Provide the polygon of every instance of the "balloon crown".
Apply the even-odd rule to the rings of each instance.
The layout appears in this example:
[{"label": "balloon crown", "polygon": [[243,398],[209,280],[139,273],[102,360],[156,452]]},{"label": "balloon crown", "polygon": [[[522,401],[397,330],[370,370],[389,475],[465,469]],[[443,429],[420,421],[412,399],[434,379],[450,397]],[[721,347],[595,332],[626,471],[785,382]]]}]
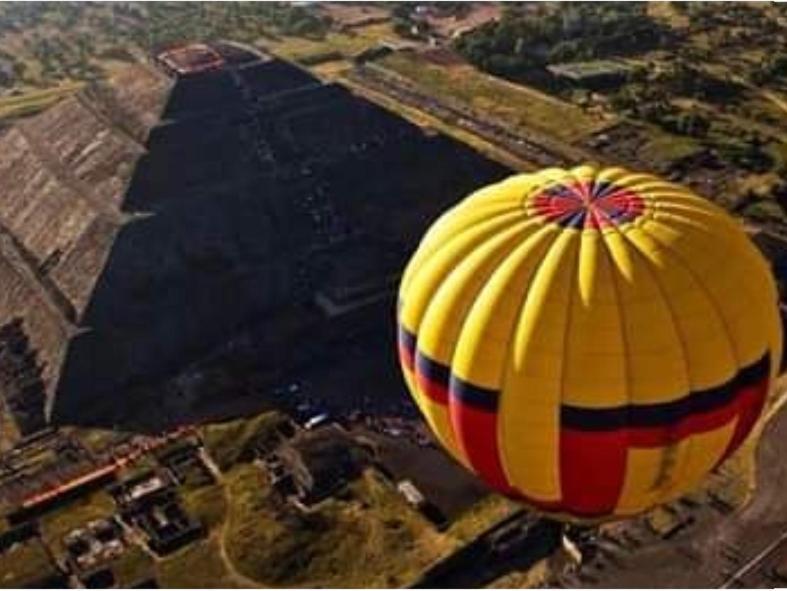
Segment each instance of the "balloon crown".
[{"label": "balloon crown", "polygon": [[526,202],[526,207],[531,215],[537,215],[565,227],[595,229],[619,225],[632,221],[641,215],[646,210],[646,203],[642,196],[631,190],[608,181],[592,180],[581,180],[568,184],[555,184],[529,197]]}]

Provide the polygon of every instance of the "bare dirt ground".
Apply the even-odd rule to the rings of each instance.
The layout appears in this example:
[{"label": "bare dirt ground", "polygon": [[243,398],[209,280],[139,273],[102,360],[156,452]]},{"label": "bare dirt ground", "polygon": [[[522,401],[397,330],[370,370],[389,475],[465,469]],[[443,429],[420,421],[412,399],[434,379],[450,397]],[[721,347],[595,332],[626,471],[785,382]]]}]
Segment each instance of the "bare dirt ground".
[{"label": "bare dirt ground", "polygon": [[451,50],[444,47],[440,47],[436,48],[432,48],[424,51],[420,54],[423,59],[433,64],[445,67],[449,67],[466,66],[467,64],[463,57],[454,51]]},{"label": "bare dirt ground", "polygon": [[371,21],[385,20],[390,18],[390,11],[387,7],[376,5],[366,2],[349,2],[345,3],[331,2],[320,4],[320,10],[325,14],[331,17],[337,25],[348,27],[361,26]]},{"label": "bare dirt ground", "polygon": [[449,38],[463,31],[467,31],[478,27],[487,22],[500,19],[502,11],[502,6],[496,2],[478,2],[472,4],[469,13],[460,18],[450,16],[428,15],[427,20],[432,28],[439,34],[445,37]]}]

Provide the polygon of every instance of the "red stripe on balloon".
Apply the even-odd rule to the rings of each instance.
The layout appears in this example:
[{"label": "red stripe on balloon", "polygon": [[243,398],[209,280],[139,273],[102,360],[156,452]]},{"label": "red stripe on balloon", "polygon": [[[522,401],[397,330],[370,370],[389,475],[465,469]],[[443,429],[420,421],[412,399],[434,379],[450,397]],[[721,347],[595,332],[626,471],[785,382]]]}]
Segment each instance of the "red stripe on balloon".
[{"label": "red stripe on balloon", "polygon": [[627,429],[629,446],[636,448],[654,448],[674,444],[692,435],[711,431],[722,427],[734,418],[738,411],[737,399],[733,399],[728,405],[708,412],[690,415],[672,426],[645,428],[644,427]]},{"label": "red stripe on balloon", "polygon": [[432,379],[420,372],[416,364],[415,374],[416,382],[421,392],[433,402],[442,405],[448,405],[448,390],[444,385]]},{"label": "red stripe on balloon", "polygon": [[401,363],[406,368],[410,371],[414,371],[414,357],[412,351],[408,350],[405,345],[399,343],[398,348],[398,352]]},{"label": "red stripe on balloon", "polygon": [[491,412],[477,408],[463,402],[452,396],[450,404],[450,415],[455,438],[463,453],[474,470],[488,485],[506,494],[513,493],[505,475],[501,462],[497,433],[497,412]]},{"label": "red stripe on balloon", "polygon": [[722,462],[738,449],[755,425],[764,407],[769,389],[770,377],[766,375],[762,380],[744,388],[736,398],[737,412],[738,417],[732,437],[725,451],[717,465]]},{"label": "red stripe on balloon", "polygon": [[562,495],[562,504],[569,513],[585,517],[598,517],[613,512],[617,504],[624,484],[627,455],[627,443],[625,430],[601,431],[584,431],[566,428],[560,430],[560,479]]}]

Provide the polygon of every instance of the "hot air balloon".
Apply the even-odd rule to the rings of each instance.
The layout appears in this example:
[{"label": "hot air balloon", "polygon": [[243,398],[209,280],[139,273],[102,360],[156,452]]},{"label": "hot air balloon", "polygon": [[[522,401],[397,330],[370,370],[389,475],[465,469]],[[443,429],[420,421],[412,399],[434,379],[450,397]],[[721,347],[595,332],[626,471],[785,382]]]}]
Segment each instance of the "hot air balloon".
[{"label": "hot air balloon", "polygon": [[546,514],[569,520],[596,521],[634,515],[687,493],[743,443],[761,413],[781,357],[781,333],[777,291],[768,264],[747,237],[739,223],[720,208],[686,188],[652,176],[622,169],[581,167],[517,175],[477,191],[441,216],[427,232],[402,276],[398,308],[398,349],[407,386],[439,441],[458,460],[495,489]]}]

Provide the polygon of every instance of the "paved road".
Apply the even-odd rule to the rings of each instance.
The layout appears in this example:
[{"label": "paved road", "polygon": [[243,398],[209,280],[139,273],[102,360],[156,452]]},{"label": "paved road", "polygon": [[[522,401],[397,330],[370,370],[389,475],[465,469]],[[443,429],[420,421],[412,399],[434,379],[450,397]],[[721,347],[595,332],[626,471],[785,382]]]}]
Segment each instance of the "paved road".
[{"label": "paved road", "polygon": [[787,580],[776,575],[775,570],[783,564],[787,564],[787,530],[775,540],[769,544],[761,551],[743,565],[728,578],[721,587],[725,589],[730,588],[771,588],[777,583],[784,587]]}]

